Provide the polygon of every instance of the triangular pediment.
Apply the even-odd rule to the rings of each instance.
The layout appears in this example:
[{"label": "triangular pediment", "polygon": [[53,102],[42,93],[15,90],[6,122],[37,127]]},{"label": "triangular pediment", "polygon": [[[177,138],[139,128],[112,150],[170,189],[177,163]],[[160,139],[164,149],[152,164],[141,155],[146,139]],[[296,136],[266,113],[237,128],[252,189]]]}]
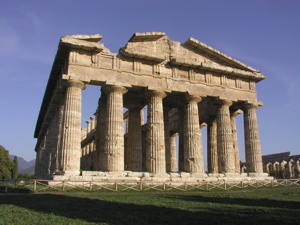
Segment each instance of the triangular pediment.
[{"label": "triangular pediment", "polygon": [[128,57],[152,61],[155,63],[168,64],[182,67],[203,69],[228,74],[239,75],[245,77],[250,77],[261,81],[265,76],[255,69],[223,53],[193,38],[189,38],[184,44],[176,41],[171,41],[163,32],[148,32],[146,33],[135,33],[128,42],[125,47],[120,49],[120,52],[123,56]]}]

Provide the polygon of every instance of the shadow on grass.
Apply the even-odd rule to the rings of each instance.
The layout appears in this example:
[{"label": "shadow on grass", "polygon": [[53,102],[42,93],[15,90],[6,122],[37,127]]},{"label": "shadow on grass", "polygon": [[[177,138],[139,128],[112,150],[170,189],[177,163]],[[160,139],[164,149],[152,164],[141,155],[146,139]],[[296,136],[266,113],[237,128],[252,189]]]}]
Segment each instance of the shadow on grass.
[{"label": "shadow on grass", "polygon": [[242,198],[220,197],[211,197],[195,195],[184,196],[182,195],[169,195],[168,198],[184,200],[185,201],[197,202],[206,203],[210,203],[214,204],[215,203],[219,204],[234,205],[246,206],[255,207],[262,207],[284,209],[300,209],[300,202],[298,201],[285,201],[275,200],[264,198],[257,199],[253,198]]},{"label": "shadow on grass", "polygon": [[[269,205],[261,201],[249,204],[250,199],[224,199],[195,196],[179,196],[175,195],[162,197],[170,197],[179,199],[178,203],[186,201],[225,203],[233,206],[221,207],[217,209],[213,207],[209,207],[204,204],[203,207],[195,207],[191,211],[163,206],[147,205],[141,205],[107,201],[96,199],[84,198],[53,194],[30,194],[26,195],[4,195],[0,196],[0,205],[7,204],[14,205],[39,212],[60,216],[73,219],[79,219],[88,222],[105,223],[114,225],[119,224],[211,224],[274,224],[275,221],[287,224],[293,224],[297,219],[297,214],[290,220],[285,220],[292,215],[286,214],[289,210],[283,210],[284,206],[279,209],[270,212],[253,209],[235,208],[234,205],[238,204],[242,204],[242,201],[248,202],[242,205],[260,206],[260,204]],[[285,204],[285,202],[270,201],[270,206],[275,205]],[[291,203],[293,207],[299,207],[299,204],[295,204]]]},{"label": "shadow on grass", "polygon": [[[9,186],[7,189],[8,192],[11,193],[33,193],[32,190],[31,190],[28,188],[21,187],[15,186],[17,187]],[[1,185],[0,186],[0,193],[5,193],[6,187]]]}]

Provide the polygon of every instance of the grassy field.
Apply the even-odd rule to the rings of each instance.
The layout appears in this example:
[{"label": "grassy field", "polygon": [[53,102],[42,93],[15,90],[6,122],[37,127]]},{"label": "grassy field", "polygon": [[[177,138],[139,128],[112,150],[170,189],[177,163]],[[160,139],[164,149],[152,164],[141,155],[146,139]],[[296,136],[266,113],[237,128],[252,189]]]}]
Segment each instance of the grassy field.
[{"label": "grassy field", "polygon": [[207,192],[180,192],[176,191],[164,192],[103,192],[97,193],[93,192],[69,193],[46,193],[32,194],[22,193],[0,194],[0,224],[118,224],[223,224],[256,224],[260,225],[267,224],[300,224],[300,187],[282,187],[280,188],[271,188],[250,190]]}]

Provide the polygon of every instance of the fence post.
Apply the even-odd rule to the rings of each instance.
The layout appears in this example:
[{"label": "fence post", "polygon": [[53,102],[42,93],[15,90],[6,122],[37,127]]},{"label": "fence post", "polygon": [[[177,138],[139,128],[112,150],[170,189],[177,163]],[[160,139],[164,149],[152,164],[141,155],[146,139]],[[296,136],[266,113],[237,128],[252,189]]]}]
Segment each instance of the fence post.
[{"label": "fence post", "polygon": [[116,183],[115,181],[115,190],[118,191],[117,181]]},{"label": "fence post", "polygon": [[91,192],[92,190],[92,182],[90,180],[90,188],[89,188]]},{"label": "fence post", "polygon": [[64,192],[65,186],[65,181],[63,180],[62,188],[62,192]]},{"label": "fence post", "polygon": [[143,186],[141,181],[140,183],[140,191],[144,190],[143,189]]},{"label": "fence post", "polygon": [[33,191],[36,192],[36,180],[34,180],[33,187]]}]

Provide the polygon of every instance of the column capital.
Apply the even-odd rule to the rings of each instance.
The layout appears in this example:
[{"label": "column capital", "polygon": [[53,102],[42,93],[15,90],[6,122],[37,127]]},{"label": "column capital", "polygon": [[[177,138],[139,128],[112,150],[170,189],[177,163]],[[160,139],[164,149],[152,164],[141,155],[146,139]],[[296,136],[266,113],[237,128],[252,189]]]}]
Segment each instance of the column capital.
[{"label": "column capital", "polygon": [[64,86],[68,88],[68,87],[72,87],[79,88],[79,89],[84,90],[87,86],[87,84],[81,81],[77,80],[72,80],[72,79],[70,80],[63,80],[62,82]]},{"label": "column capital", "polygon": [[243,111],[239,109],[233,112],[231,112],[231,117],[235,117],[238,116],[238,115],[243,113]]},{"label": "column capital", "polygon": [[243,106],[244,111],[246,109],[247,110],[252,109],[256,109],[261,106],[259,103],[245,103]]},{"label": "column capital", "polygon": [[231,100],[223,99],[219,99],[214,102],[220,106],[228,106],[228,107],[232,105],[233,102]]},{"label": "column capital", "polygon": [[163,99],[164,98],[167,96],[165,92],[156,90],[148,90],[145,92],[145,96],[148,97],[159,97]]},{"label": "column capital", "polygon": [[144,108],[142,107],[146,106],[144,104],[136,103],[127,103],[126,105],[126,109],[127,108],[130,110],[134,110],[135,109],[136,110],[140,110]]},{"label": "column capital", "polygon": [[186,99],[189,103],[192,102],[198,103],[203,99],[201,97],[196,95],[192,95],[186,94],[185,99],[186,97]]},{"label": "column capital", "polygon": [[112,93],[110,92],[115,92],[119,93],[124,94],[128,91],[125,87],[116,85],[106,85],[102,87],[103,92],[107,94]]}]

